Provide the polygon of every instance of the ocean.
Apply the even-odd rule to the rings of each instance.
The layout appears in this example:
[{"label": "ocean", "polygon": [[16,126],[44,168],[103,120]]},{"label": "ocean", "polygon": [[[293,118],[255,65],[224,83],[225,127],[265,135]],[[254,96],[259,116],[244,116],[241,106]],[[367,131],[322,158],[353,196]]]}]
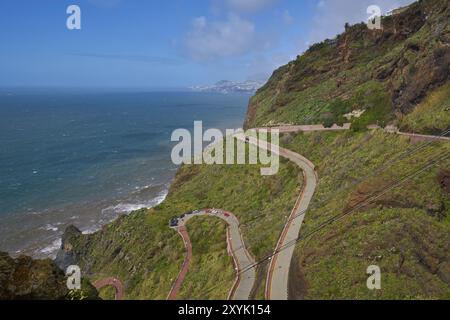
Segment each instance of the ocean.
[{"label": "ocean", "polygon": [[140,208],[152,207],[163,201],[177,168],[171,161],[170,155],[174,144],[170,140],[173,130],[180,128],[193,130],[194,121],[201,120],[205,128],[216,128],[221,129],[242,127],[249,98],[249,95],[230,95],[184,92],[162,92],[90,90],[40,89],[0,89],[0,251],[6,251],[13,255],[26,254],[38,258],[53,258],[60,245],[60,238],[66,227],[73,224],[86,233],[94,232],[121,214],[127,214]]}]

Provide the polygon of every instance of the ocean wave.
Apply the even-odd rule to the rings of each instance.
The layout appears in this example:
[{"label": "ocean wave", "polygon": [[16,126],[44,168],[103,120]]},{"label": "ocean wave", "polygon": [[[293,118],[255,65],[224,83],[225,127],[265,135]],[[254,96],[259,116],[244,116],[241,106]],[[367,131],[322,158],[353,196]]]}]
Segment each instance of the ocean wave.
[{"label": "ocean wave", "polygon": [[103,209],[103,212],[107,212],[107,211],[116,213],[117,214],[129,214],[132,212],[142,209],[146,209],[151,208],[158,205],[164,201],[167,196],[168,192],[167,189],[159,194],[154,198],[150,200],[138,203],[120,203],[116,205]]},{"label": "ocean wave", "polygon": [[168,189],[166,189],[150,200],[142,202],[122,202],[115,205],[110,206],[106,208],[102,209],[102,219],[93,225],[83,230],[83,234],[91,234],[96,232],[109,223],[110,223],[120,215],[125,214],[127,215],[135,211],[143,209],[148,209],[156,206],[163,202],[167,196],[168,192]]},{"label": "ocean wave", "polygon": [[[39,212],[29,212],[29,214],[38,216],[42,214],[53,221],[48,220],[37,228],[44,233],[39,236],[40,240],[40,244],[33,248],[28,246],[16,253],[30,252],[33,257],[40,258],[49,258],[54,259],[61,246],[61,234],[65,226],[72,224],[77,225],[84,234],[92,234],[102,229],[106,225],[114,221],[119,216],[124,214],[127,215],[137,210],[155,207],[164,201],[168,194],[170,183],[162,185],[147,185],[137,188],[134,193],[130,194],[128,199],[121,200],[117,200],[114,204],[107,206],[107,202],[95,205],[97,207],[86,207],[87,212],[95,212],[90,209],[97,210],[98,215],[92,216],[87,221],[84,214],[76,214],[72,211],[83,212],[84,204],[80,204],[76,209],[51,211],[50,209],[46,209]],[[142,200],[146,194],[139,194],[139,192],[147,190],[152,194],[152,188],[158,188],[160,191],[154,196],[150,196],[150,200]],[[69,213],[64,217],[60,216],[61,212]],[[55,218],[64,220],[54,221]]]},{"label": "ocean wave", "polygon": [[39,253],[45,256],[49,257],[53,259],[56,258],[56,254],[59,249],[61,246],[61,239],[56,239],[49,245],[39,250]]},{"label": "ocean wave", "polygon": [[61,225],[61,223],[57,223],[54,225],[52,224],[47,224],[46,226],[39,228],[43,230],[57,232],[59,229],[56,225]]}]

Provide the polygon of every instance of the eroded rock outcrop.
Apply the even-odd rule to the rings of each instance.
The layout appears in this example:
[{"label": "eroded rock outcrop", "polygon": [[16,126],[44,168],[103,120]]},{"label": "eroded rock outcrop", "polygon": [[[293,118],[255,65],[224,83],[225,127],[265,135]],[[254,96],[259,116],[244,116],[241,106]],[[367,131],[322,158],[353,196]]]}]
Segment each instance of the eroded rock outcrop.
[{"label": "eroded rock outcrop", "polygon": [[98,294],[96,289],[86,279],[82,279],[82,289],[78,292],[71,292],[67,287],[67,279],[64,272],[50,259],[40,260],[35,260],[27,256],[21,256],[15,259],[10,257],[8,253],[0,252],[0,300],[54,300],[77,299],[98,299]]}]

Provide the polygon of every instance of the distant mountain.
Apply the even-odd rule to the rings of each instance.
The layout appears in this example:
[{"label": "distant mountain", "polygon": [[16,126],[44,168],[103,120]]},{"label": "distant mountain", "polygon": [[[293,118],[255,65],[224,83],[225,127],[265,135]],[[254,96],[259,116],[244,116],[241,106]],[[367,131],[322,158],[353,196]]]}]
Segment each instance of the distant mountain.
[{"label": "distant mountain", "polygon": [[[319,181],[300,236],[293,244],[294,255],[289,272],[288,298],[294,300],[446,299],[450,298],[450,198],[449,145],[444,142],[421,142],[380,130],[368,131],[367,124],[396,124],[405,132],[437,134],[450,128],[450,78],[449,74],[450,48],[449,1],[423,0],[383,18],[383,30],[369,30],[365,24],[350,26],[339,37],[312,46],[306,53],[274,72],[273,76],[251,99],[246,121],[247,128],[288,124],[325,124],[352,121],[352,130],[344,132],[289,133],[279,139],[283,148],[300,153],[314,163]],[[299,190],[305,188],[307,181],[295,166],[282,160],[278,175],[269,178],[260,176],[258,166],[202,165],[181,166],[175,177],[166,200],[151,210],[144,209],[122,217],[94,234],[83,234],[75,228],[68,229],[62,239],[61,261],[80,266],[83,272],[95,279],[116,274],[126,284],[126,299],[165,299],[177,276],[186,253],[181,237],[168,226],[169,219],[187,210],[215,206],[235,211],[242,220],[256,212],[259,218],[241,230],[256,261],[265,261],[273,252]],[[224,299],[235,281],[233,265],[226,255],[224,242],[225,226],[209,219],[195,222],[190,231],[194,247],[192,269],[180,292],[179,299]],[[254,82],[222,81],[213,86],[198,86],[190,89],[202,92],[250,92],[259,86]],[[382,269],[382,290],[368,290],[364,274],[372,264]],[[263,299],[267,271],[260,268],[250,299]],[[0,293],[2,288],[0,258]]]},{"label": "distant mountain", "polygon": [[232,93],[248,93],[252,94],[256,92],[260,88],[264,85],[264,81],[256,81],[250,80],[242,82],[230,81],[226,80],[222,80],[213,85],[199,86],[190,87],[191,90],[198,92],[210,92],[227,94]]}]

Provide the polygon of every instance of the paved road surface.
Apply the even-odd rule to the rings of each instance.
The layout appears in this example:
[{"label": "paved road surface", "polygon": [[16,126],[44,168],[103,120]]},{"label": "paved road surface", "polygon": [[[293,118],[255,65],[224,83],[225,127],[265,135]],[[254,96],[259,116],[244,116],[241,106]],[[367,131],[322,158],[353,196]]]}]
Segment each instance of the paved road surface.
[{"label": "paved road surface", "polygon": [[[317,125],[289,125],[276,127],[260,128],[255,129],[260,131],[261,129],[270,130],[278,130],[281,134],[286,133],[309,132],[337,131],[347,131],[351,129],[351,123],[346,123],[342,126],[334,125],[328,129],[321,124]],[[405,132],[401,132],[397,126],[389,125],[384,128],[374,124],[366,126],[370,130],[382,130],[388,133],[411,137],[415,141],[429,141],[433,140],[450,141],[450,137],[448,135],[444,136],[428,135],[412,133]]]},{"label": "paved road surface", "polygon": [[[289,270],[295,246],[288,246],[298,238],[305,214],[299,214],[306,211],[314,194],[317,185],[318,179],[314,164],[303,156],[289,150],[279,147],[277,154],[295,163],[303,170],[305,186],[294,207],[280,237],[269,267],[267,278],[265,295],[267,300],[287,300],[288,292]],[[185,226],[186,222],[195,216],[215,216],[225,220],[228,224],[227,237],[228,249],[233,258],[237,271],[236,281],[229,295],[229,299],[248,300],[255,281],[255,266],[241,274],[241,270],[253,265],[255,261],[246,248],[239,229],[239,221],[233,214],[218,210],[204,210],[194,215],[189,215],[182,219],[177,230],[182,237],[185,244],[187,254],[181,270],[168,296],[168,300],[174,300],[178,294],[189,268],[189,264],[192,258],[192,245]],[[322,131],[341,131],[350,129],[350,124],[345,124],[341,127],[335,125],[330,128],[326,128],[322,125],[285,126],[270,128],[275,131],[279,129],[280,133]],[[123,284],[117,278],[108,278],[98,281],[94,285],[98,290],[109,285],[113,286],[116,290],[116,300],[121,300],[123,296]],[[400,132],[396,127],[388,126],[383,131],[411,137],[419,141],[424,140],[438,140],[449,141],[450,137],[434,136]],[[248,137],[247,143],[258,145],[256,138]],[[265,143],[258,146],[268,149],[272,148],[270,143]],[[237,134],[236,138],[246,141],[246,136]],[[382,129],[373,124],[369,129]],[[268,128],[258,128],[258,130]]]},{"label": "paved road surface", "polygon": [[192,258],[192,246],[186,227],[182,224],[177,230],[181,236],[185,245],[186,251],[186,256],[181,270],[176,280],[173,285],[169,294],[167,300],[175,300],[179,293],[182,284],[188,271],[190,262]]},{"label": "paved road surface", "polygon": [[192,246],[187,232],[185,226],[188,221],[194,217],[199,216],[209,216],[218,217],[228,223],[227,238],[228,250],[233,258],[235,264],[237,275],[236,280],[229,294],[229,300],[248,300],[255,281],[256,272],[254,267],[250,268],[241,274],[241,270],[247,269],[247,267],[252,266],[255,262],[253,258],[248,252],[246,248],[240,232],[238,219],[231,213],[220,210],[212,209],[199,211],[195,214],[185,215],[184,219],[180,219],[177,229],[183,238],[187,249],[187,254],[181,270],[177,279],[172,287],[168,297],[169,300],[175,300],[187,273],[192,255]]},{"label": "paved road surface", "polygon": [[346,123],[342,125],[344,126],[332,125],[334,126],[328,128],[323,125],[324,124],[312,125],[288,125],[276,127],[258,128],[255,130],[262,130],[260,129],[271,130],[277,130],[281,133],[286,133],[309,132],[313,132],[320,131],[318,132],[328,131],[345,131],[350,129],[351,127],[351,123]]},{"label": "paved road surface", "polygon": [[[267,276],[265,296],[267,300],[288,300],[288,290],[289,272],[295,246],[285,246],[297,239],[304,219],[304,214],[298,214],[306,211],[314,194],[318,180],[314,164],[304,157],[292,151],[279,147],[278,155],[284,157],[297,164],[302,169],[305,178],[303,190],[298,198],[289,218],[283,230],[271,260]],[[270,143],[265,142],[264,144],[259,143],[259,147],[269,149],[273,149]],[[255,138],[247,137],[247,142],[258,146],[258,142]],[[244,141],[246,138],[242,135],[236,137]]]},{"label": "paved road surface", "polygon": [[123,298],[124,292],[123,288],[124,288],[122,283],[119,279],[115,278],[107,278],[98,281],[94,283],[94,287],[98,290],[99,290],[104,287],[109,286],[110,286],[114,287],[116,291],[115,296],[115,300],[122,300]]},{"label": "paved road surface", "polygon": [[[300,155],[287,149],[276,147],[273,152],[295,163],[303,170],[304,180],[304,186],[302,192],[298,198],[280,237],[271,260],[267,276],[265,295],[267,300],[288,300],[288,284],[290,267],[295,247],[292,243],[297,239],[307,210],[314,194],[318,182],[318,178],[313,162]],[[229,225],[229,236],[227,240],[234,260],[238,270],[243,270],[255,262],[245,248],[239,228],[239,222],[233,214],[226,218],[221,211],[217,216],[225,220]],[[235,285],[230,292],[230,299],[247,300],[253,287],[255,279],[255,266],[238,276]],[[341,131],[350,129],[350,124],[346,124],[342,127],[336,126],[325,128],[321,125],[287,126],[272,128],[278,130],[282,133],[305,131]],[[271,144],[266,142],[261,144],[254,138],[239,134],[236,138],[266,149],[272,149]],[[188,250],[188,254],[179,277],[174,285],[173,290],[178,290],[187,272],[190,259]],[[449,140],[449,137],[436,137],[397,132],[393,133],[425,139],[434,139]],[[184,239],[190,242],[186,231],[180,233]],[[182,227],[193,215],[187,217],[180,222]],[[197,215],[211,215],[210,213],[203,211]],[[232,248],[244,248],[234,252]],[[385,132],[389,132],[390,128],[385,128]]]}]

